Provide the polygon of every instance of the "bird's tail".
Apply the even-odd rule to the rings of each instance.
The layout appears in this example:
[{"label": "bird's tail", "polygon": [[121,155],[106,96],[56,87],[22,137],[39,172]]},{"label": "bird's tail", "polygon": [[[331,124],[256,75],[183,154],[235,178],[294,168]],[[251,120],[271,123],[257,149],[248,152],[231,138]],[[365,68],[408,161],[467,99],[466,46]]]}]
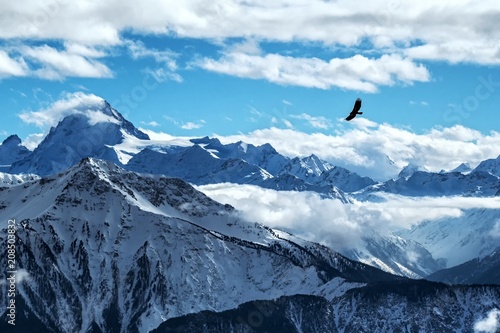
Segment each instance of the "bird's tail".
[{"label": "bird's tail", "polygon": [[357,114],[361,114],[360,115],[364,113],[362,112],[357,112]]}]

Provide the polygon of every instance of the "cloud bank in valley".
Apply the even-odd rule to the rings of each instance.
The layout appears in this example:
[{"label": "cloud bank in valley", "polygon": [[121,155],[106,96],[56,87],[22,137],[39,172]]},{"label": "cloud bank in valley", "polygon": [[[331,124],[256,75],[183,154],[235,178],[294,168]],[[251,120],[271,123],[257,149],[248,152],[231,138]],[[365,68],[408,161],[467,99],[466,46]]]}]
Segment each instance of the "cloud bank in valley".
[{"label": "cloud bank in valley", "polygon": [[253,185],[243,185],[224,183],[220,184],[198,186],[197,188],[217,201],[230,204],[236,208],[245,219],[262,223],[270,227],[285,230],[311,241],[323,243],[337,250],[354,248],[356,244],[361,244],[361,237],[375,233],[388,234],[392,231],[402,228],[409,228],[424,221],[430,221],[446,218],[460,217],[466,209],[482,208],[489,209],[500,209],[500,198],[446,197],[408,197],[390,194],[381,194],[381,202],[355,202],[351,204],[344,204],[336,199],[323,199],[316,193],[306,192],[279,191],[261,188]]}]

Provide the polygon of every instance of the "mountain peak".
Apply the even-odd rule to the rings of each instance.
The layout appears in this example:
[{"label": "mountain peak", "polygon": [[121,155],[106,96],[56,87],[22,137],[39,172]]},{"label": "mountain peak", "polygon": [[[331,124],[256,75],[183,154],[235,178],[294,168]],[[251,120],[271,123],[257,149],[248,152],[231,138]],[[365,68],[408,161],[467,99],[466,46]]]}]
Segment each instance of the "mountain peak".
[{"label": "mountain peak", "polygon": [[21,144],[21,139],[17,136],[19,135],[13,134],[15,135],[11,135],[5,139],[2,143],[2,145],[17,145]]},{"label": "mountain peak", "polygon": [[398,175],[398,178],[406,178],[412,176],[415,172],[420,171],[427,171],[425,172],[429,171],[424,167],[412,162],[409,163],[403,168]]},{"label": "mountain peak", "polygon": [[462,173],[469,172],[472,170],[471,165],[470,167],[469,163],[461,163],[461,164],[449,172],[458,172]]},{"label": "mountain peak", "polygon": [[473,171],[477,172],[478,171],[483,171],[495,176],[500,177],[500,154],[498,157],[482,161]]},{"label": "mountain peak", "polygon": [[0,146],[0,171],[7,171],[10,165],[28,155],[30,152],[26,147],[21,144],[21,139],[16,135],[11,135],[5,139]]},{"label": "mountain peak", "polygon": [[149,140],[149,136],[136,128],[132,123],[127,120],[107,102],[102,99],[94,99],[89,102],[72,105],[73,109],[54,127],[49,132],[36,149],[21,160],[17,160],[9,169],[9,173],[32,173],[42,176],[54,174],[62,171],[79,162],[83,157],[94,157],[111,161],[120,164],[120,151],[113,146],[120,144],[129,136],[141,140]]}]

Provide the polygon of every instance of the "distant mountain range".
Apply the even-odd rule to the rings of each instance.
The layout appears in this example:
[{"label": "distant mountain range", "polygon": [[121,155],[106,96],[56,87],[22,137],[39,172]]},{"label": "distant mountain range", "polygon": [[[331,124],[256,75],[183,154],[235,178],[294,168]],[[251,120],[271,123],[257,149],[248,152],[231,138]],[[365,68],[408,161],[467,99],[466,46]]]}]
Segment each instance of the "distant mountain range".
[{"label": "distant mountain range", "polygon": [[[408,229],[364,235],[362,244],[339,253],[326,247],[265,226],[265,221],[248,222],[241,219],[233,207],[216,202],[190,186],[225,183],[250,184],[279,191],[310,191],[325,199],[339,200],[346,205],[384,200],[384,194],[416,198],[450,196],[496,199],[500,197],[500,157],[484,161],[471,171],[465,163],[450,172],[433,173],[413,163],[405,167],[396,179],[378,182],[327,162],[314,155],[290,158],[282,155],[269,144],[258,146],[242,142],[223,144],[217,139],[208,137],[160,142],[152,140],[104,101],[98,105],[88,106],[62,119],[33,151],[26,149],[17,136],[8,137],[0,146],[0,201],[1,229],[6,230],[6,221],[12,217],[18,221],[18,265],[31,277],[19,284],[19,321],[26,331],[55,332],[150,332],[196,331],[212,332],[233,326],[235,332],[247,332],[249,328],[233,318],[245,317],[256,304],[274,309],[275,316],[263,319],[262,328],[274,331],[323,332],[396,331],[418,326],[441,332],[470,331],[474,322],[490,310],[488,304],[500,304],[499,288],[452,287],[438,283],[409,280],[424,277],[444,283],[497,283],[499,245],[497,236],[492,234],[500,220],[500,209],[464,208],[462,215],[421,223]],[[5,331],[7,292],[0,288],[0,330]],[[6,243],[6,233],[1,233],[0,241]],[[0,265],[7,266],[5,255],[0,260]],[[459,322],[453,321],[454,315],[464,319]]]}]

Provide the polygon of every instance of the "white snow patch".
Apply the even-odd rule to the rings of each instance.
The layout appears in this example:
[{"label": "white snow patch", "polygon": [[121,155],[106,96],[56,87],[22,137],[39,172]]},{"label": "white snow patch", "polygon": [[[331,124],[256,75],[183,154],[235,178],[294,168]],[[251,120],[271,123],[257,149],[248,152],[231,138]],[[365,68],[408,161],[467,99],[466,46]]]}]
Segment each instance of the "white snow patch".
[{"label": "white snow patch", "polygon": [[493,309],[489,312],[488,313],[486,317],[478,321],[474,324],[474,332],[477,333],[484,332],[489,333],[493,333],[497,332],[500,328],[500,310],[496,308],[494,309]]}]

